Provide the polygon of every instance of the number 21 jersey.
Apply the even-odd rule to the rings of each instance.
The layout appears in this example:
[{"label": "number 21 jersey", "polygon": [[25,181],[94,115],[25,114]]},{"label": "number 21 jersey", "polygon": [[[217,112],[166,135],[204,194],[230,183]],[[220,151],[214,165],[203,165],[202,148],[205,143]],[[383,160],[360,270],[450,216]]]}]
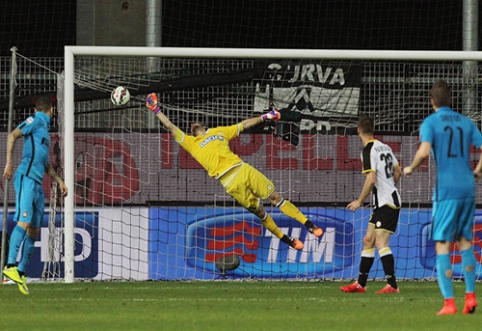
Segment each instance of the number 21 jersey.
[{"label": "number 21 jersey", "polygon": [[437,170],[436,181],[433,199],[435,201],[467,198],[475,196],[475,183],[473,171],[470,162],[470,146],[473,145],[479,150],[482,145],[482,135],[479,130],[471,120],[467,117],[454,111],[448,107],[441,107],[433,114],[429,116],[423,121],[420,131],[420,139],[421,143],[426,142],[430,143],[432,148],[432,152],[435,159]]}]

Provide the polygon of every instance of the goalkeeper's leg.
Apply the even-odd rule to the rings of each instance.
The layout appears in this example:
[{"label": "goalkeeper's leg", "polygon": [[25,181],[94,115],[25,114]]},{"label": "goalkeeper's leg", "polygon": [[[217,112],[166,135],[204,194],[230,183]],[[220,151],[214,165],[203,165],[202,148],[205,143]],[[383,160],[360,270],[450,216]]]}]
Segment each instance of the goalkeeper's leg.
[{"label": "goalkeeper's leg", "polygon": [[249,183],[253,194],[260,198],[269,200],[271,204],[279,208],[287,216],[296,220],[305,226],[309,232],[319,238],[323,234],[323,230],[314,224],[293,204],[289,201],[282,198],[275,188],[274,184],[263,174],[253,167],[248,164],[243,164],[244,178]]},{"label": "goalkeeper's leg", "polygon": [[294,204],[287,200],[283,198],[275,191],[270,195],[269,200],[270,202],[277,207],[286,215],[296,220],[305,226],[308,230],[311,233],[317,237],[319,237],[323,234],[323,230],[315,225],[310,221],[308,219]]},{"label": "goalkeeper's leg", "polygon": [[260,221],[262,225],[266,228],[278,238],[283,242],[295,249],[299,250],[303,249],[304,245],[300,240],[290,237],[284,234],[279,228],[276,224],[273,219],[264,209],[260,204],[260,207],[264,213],[264,217],[260,217]]}]

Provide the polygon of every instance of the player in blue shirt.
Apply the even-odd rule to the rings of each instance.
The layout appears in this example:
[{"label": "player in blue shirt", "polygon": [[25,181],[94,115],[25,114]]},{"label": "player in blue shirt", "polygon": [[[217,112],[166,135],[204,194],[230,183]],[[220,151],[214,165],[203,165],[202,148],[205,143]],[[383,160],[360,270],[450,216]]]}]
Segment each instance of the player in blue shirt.
[{"label": "player in blue shirt", "polygon": [[445,301],[444,307],[439,311],[438,315],[456,314],[456,309],[452,285],[452,268],[450,258],[450,244],[456,240],[462,259],[463,274],[466,286],[466,299],[463,314],[473,313],[477,305],[475,294],[475,273],[476,261],[471,241],[473,236],[473,221],[475,210],[475,179],[480,179],[482,168],[482,158],[473,171],[470,162],[470,146],[474,145],[479,150],[482,146],[482,134],[473,122],[465,116],[455,112],[450,108],[451,102],[451,94],[450,89],[445,81],[440,81],[435,84],[430,93],[430,101],[435,113],[429,116],[423,121],[420,131],[420,145],[410,166],[404,168],[404,174],[408,176],[429,156],[431,149],[436,163],[436,182],[433,197],[433,209],[431,239],[436,242],[436,267],[439,286]]},{"label": "player in blue shirt", "polygon": [[[36,239],[39,234],[45,206],[44,193],[42,182],[46,171],[58,184],[63,197],[67,195],[68,190],[63,181],[53,168],[48,162],[50,138],[49,134],[50,122],[53,112],[52,103],[48,97],[42,96],[36,102],[36,109],[35,116],[29,117],[8,135],[7,144],[7,158],[4,173],[4,178],[11,179],[13,175],[12,165],[14,148],[17,139],[24,137],[22,160],[15,173],[14,180],[14,186],[16,193],[16,208],[14,219],[17,223],[10,236],[10,242],[8,260],[3,272],[6,277],[17,283],[20,291],[24,294],[29,294],[25,279],[25,271],[32,253]],[[17,256],[21,246],[22,248],[21,257],[17,267]]]}]

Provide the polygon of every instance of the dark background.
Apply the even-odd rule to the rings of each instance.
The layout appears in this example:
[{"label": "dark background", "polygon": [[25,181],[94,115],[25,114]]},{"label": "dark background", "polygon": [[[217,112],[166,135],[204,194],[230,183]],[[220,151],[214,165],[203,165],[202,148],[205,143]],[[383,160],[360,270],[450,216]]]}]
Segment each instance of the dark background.
[{"label": "dark background", "polygon": [[[421,1],[371,0],[312,0],[290,1],[285,0],[241,1],[217,1],[163,0],[163,27],[162,46],[192,47],[284,48],[323,49],[379,49],[402,50],[462,50],[462,0],[425,0]],[[0,16],[0,56],[9,56],[11,46],[16,46],[21,54],[30,57],[62,57],[64,45],[76,45],[76,0],[57,0],[35,1],[23,0],[9,1],[3,0]]]}]

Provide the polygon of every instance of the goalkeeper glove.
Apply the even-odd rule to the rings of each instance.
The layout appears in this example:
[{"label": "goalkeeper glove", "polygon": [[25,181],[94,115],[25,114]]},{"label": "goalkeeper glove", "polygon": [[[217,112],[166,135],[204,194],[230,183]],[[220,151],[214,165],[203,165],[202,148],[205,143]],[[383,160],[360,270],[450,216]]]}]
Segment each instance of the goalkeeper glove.
[{"label": "goalkeeper glove", "polygon": [[148,95],[146,99],[146,104],[147,108],[153,112],[156,116],[159,112],[161,112],[160,108],[158,106],[158,102],[157,95],[154,93],[152,93]]},{"label": "goalkeeper glove", "polygon": [[275,121],[279,120],[281,116],[279,112],[275,109],[272,109],[271,111],[266,114],[262,115],[261,118],[263,122],[265,122],[271,120]]}]

